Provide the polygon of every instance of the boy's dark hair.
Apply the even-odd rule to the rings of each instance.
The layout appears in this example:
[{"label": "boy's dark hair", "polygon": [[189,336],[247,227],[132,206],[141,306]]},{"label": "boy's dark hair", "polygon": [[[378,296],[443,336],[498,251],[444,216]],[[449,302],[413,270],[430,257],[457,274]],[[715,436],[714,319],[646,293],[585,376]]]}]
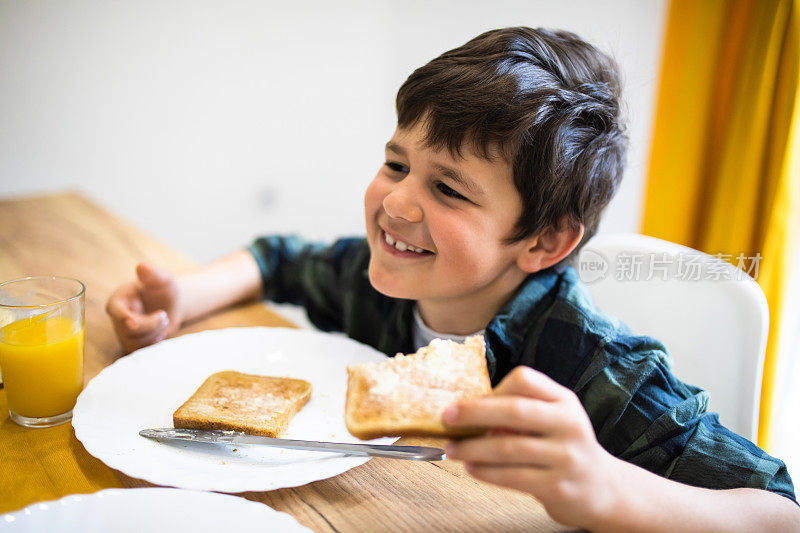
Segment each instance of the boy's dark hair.
[{"label": "boy's dark hair", "polygon": [[620,79],[615,61],[571,32],[516,27],[489,31],[438,57],[414,71],[401,87],[396,100],[399,127],[407,129],[422,119],[427,127],[426,143],[433,148],[445,148],[458,156],[466,143],[481,157],[490,158],[497,151],[512,164],[515,185],[522,198],[523,212],[507,242],[512,243],[548,229],[561,229],[564,218],[571,228],[582,222],[585,227],[584,238],[570,257],[596,232],[601,213],[613,196],[623,174],[627,141],[620,115]]}]

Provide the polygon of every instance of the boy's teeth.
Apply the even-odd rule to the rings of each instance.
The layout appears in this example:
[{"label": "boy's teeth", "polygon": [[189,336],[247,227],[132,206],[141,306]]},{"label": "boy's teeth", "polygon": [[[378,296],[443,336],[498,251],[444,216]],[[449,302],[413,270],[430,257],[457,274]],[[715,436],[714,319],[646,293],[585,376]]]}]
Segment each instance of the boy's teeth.
[{"label": "boy's teeth", "polygon": [[407,244],[402,241],[396,240],[387,233],[385,233],[385,239],[388,244],[392,246],[401,251],[405,251],[409,250],[418,253],[423,253],[424,250]]}]

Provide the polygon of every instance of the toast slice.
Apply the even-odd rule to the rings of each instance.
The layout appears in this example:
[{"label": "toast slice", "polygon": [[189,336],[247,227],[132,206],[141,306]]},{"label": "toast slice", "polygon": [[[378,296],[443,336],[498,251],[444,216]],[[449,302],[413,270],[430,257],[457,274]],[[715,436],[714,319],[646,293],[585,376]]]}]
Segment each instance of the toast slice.
[{"label": "toast slice", "polygon": [[174,412],[173,417],[174,427],[181,428],[230,430],[271,437],[279,437],[287,428],[292,418],[308,401],[311,395],[311,384],[304,380],[281,377],[272,377],[246,374],[234,371],[222,371],[209,376],[191,397]]},{"label": "toast slice", "polygon": [[383,436],[422,436],[455,437],[479,434],[482,428],[447,428],[441,420],[444,410],[457,400],[491,393],[491,385],[486,364],[484,339],[481,334],[466,339],[463,344],[448,340],[436,339],[415,353],[405,356],[400,354],[383,362],[358,365],[348,367],[348,383],[345,412],[346,425],[351,434],[361,439],[370,439]]}]

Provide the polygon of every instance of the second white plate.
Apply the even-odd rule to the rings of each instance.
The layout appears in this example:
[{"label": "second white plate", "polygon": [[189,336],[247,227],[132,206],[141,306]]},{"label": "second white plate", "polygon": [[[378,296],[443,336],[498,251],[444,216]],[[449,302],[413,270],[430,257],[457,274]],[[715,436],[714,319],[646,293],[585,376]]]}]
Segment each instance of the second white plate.
[{"label": "second white plate", "polygon": [[[140,350],[117,361],[99,373],[87,386],[78,399],[72,422],[76,435],[88,452],[109,466],[131,476],[160,485],[224,492],[262,491],[295,486],[334,476],[366,462],[368,458],[270,448],[158,442],[138,436],[139,429],[172,426],[172,414],[210,374],[224,370],[235,370],[247,373],[305,379],[313,384],[312,399],[293,419],[284,437],[289,438],[346,442],[361,442],[349,434],[344,423],[344,408],[348,365],[384,360],[385,356],[372,348],[342,336],[312,331],[281,328],[230,328],[182,336]],[[385,438],[369,442],[390,444],[397,439]]]},{"label": "second white plate", "polygon": [[39,533],[43,532],[80,533],[106,533],[110,531],[117,533],[173,533],[177,531],[188,531],[192,533],[214,533],[222,531],[233,531],[237,533],[251,533],[271,531],[303,533],[312,531],[297,522],[291,515],[276,511],[264,504],[249,501],[239,497],[214,493],[160,488],[142,488],[138,489],[107,489],[91,494],[79,494],[67,496],[58,500],[36,503],[16,512],[0,515],[0,530],[9,533]]}]

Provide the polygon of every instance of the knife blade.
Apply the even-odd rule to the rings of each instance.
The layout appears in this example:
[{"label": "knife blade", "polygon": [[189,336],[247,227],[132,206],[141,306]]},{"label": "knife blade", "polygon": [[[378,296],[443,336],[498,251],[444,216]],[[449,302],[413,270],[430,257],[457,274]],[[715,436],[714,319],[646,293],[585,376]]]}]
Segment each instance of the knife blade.
[{"label": "knife blade", "polygon": [[381,445],[362,443],[342,443],[273,438],[253,435],[232,431],[170,428],[153,428],[140,430],[138,435],[157,440],[173,440],[234,445],[241,446],[267,446],[297,450],[342,453],[349,455],[369,456],[424,461],[436,461],[446,459],[444,449],[420,446]]}]

